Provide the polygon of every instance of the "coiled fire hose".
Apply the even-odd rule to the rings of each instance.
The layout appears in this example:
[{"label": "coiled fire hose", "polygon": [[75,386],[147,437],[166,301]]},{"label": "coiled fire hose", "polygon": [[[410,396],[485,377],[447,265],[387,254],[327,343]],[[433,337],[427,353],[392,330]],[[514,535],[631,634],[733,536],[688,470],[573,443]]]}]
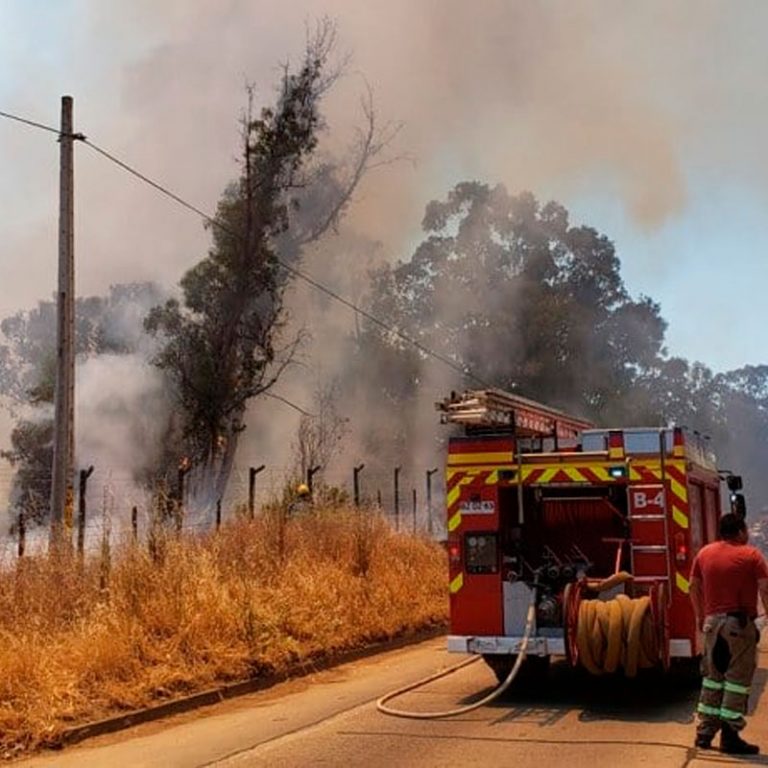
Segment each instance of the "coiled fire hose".
[{"label": "coiled fire hose", "polygon": [[[591,673],[597,675],[614,673],[620,665],[627,677],[635,677],[638,669],[651,667],[658,663],[660,650],[648,596],[632,599],[624,594],[618,594],[615,598],[608,600],[593,599],[580,601],[576,634],[576,645],[581,664]],[[623,571],[589,588],[599,592],[604,592],[632,577]]]},{"label": "coiled fire hose", "polygon": [[477,709],[495,700],[505,692],[514,680],[526,656],[529,639],[532,632],[536,613],[536,590],[533,589],[529,603],[523,636],[518,651],[517,658],[505,680],[492,692],[478,701],[466,706],[444,711],[426,712],[415,712],[393,709],[385,705],[391,700],[479,661],[482,657],[478,655],[449,668],[391,692],[379,699],[376,704],[378,711],[391,716],[413,719],[436,719],[457,716]]}]

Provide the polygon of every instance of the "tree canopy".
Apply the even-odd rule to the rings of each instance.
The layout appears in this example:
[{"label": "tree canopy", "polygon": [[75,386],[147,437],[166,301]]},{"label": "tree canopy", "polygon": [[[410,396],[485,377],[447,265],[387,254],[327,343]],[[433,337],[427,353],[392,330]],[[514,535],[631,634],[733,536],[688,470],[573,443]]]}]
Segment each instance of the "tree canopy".
[{"label": "tree canopy", "polygon": [[[648,296],[633,297],[624,283],[613,242],[590,226],[570,224],[568,211],[556,202],[541,203],[528,191],[513,196],[501,185],[466,182],[456,185],[444,199],[428,203],[423,220],[424,237],[409,259],[381,268],[373,275],[367,308],[378,318],[387,318],[398,332],[410,337],[472,375],[463,377],[392,334],[382,333],[380,327],[369,322],[355,341],[353,359],[355,387],[365,390],[377,386],[393,415],[425,410],[423,387],[439,380],[443,390],[430,392],[432,400],[444,397],[450,387],[497,386],[586,417],[604,426],[660,426],[676,422],[710,435],[725,467],[742,469],[752,482],[748,491],[754,499],[766,498],[768,483],[757,467],[765,458],[764,436],[768,431],[768,366],[750,366],[724,374],[714,374],[705,364],[668,356],[663,344],[666,327],[659,305]],[[391,427],[400,452],[419,441],[420,422],[407,416]]]},{"label": "tree canopy", "polygon": [[374,278],[371,309],[395,319],[397,326],[486,383],[570,409],[597,420],[633,420],[642,409],[642,401],[632,391],[640,373],[647,371],[661,358],[665,325],[657,304],[647,297],[632,298],[625,287],[613,243],[590,227],[570,225],[567,210],[553,201],[542,206],[529,192],[511,196],[504,187],[471,182],[458,184],[444,200],[429,203],[422,223],[426,236],[409,260],[381,270]]},{"label": "tree canopy", "polygon": [[243,124],[240,178],[226,189],[210,227],[213,244],[207,256],[186,273],[181,280],[181,300],[173,299],[149,313],[145,327],[160,340],[162,346],[154,361],[165,373],[181,407],[179,453],[197,467],[197,483],[210,498],[200,498],[203,506],[222,496],[232,466],[248,403],[272,387],[294,356],[302,336],[301,331],[286,339],[284,294],[300,263],[303,246],[317,239],[336,225],[371,161],[387,143],[386,135],[377,130],[371,101],[364,102],[365,128],[360,130],[347,158],[339,164],[317,156],[318,139],[324,125],[320,110],[322,98],[339,74],[329,65],[336,38],[332,23],[322,22],[308,41],[301,66],[295,71],[285,67],[275,106],[263,107],[258,118],[253,117],[252,90]]},{"label": "tree canopy", "polygon": [[[11,448],[0,453],[16,470],[12,491],[12,501],[15,507],[25,510],[29,520],[42,521],[47,517],[50,500],[53,447],[53,421],[52,406],[54,397],[55,367],[56,309],[53,301],[42,301],[35,309],[16,313],[0,322],[4,342],[0,344],[0,393],[12,411],[19,415],[10,435]],[[143,316],[165,295],[157,285],[148,282],[112,285],[107,295],[77,298],[75,309],[76,351],[79,359],[104,354],[125,354],[137,352],[146,341],[142,328]]]}]

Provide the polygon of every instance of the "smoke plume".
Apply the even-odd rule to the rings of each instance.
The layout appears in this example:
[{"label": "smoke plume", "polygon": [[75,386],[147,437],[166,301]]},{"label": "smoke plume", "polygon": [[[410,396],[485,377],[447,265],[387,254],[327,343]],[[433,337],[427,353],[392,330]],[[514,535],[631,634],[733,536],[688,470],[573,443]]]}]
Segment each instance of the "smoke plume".
[{"label": "smoke plume", "polygon": [[[528,2],[489,0],[479,5],[455,0],[393,0],[385,5],[336,0],[252,0],[140,1],[120,5],[83,1],[67,47],[50,52],[52,66],[27,68],[37,87],[5,91],[5,102],[34,117],[56,123],[59,95],[73,93],[76,129],[209,212],[236,170],[238,119],[245,102],[243,84],[253,81],[260,102],[270,103],[281,60],[298,60],[303,44],[303,24],[326,14],[337,20],[341,52],[351,52],[351,64],[327,103],[328,151],[342,152],[360,119],[359,98],[369,84],[380,120],[403,121],[390,155],[402,158],[369,174],[349,211],[340,235],[305,254],[304,268],[354,301],[363,296],[367,269],[377,262],[409,257],[417,240],[424,205],[462,179],[482,179],[566,201],[596,185],[616,196],[639,227],[657,228],[684,209],[688,192],[687,166],[713,174],[735,174],[765,188],[767,160],[749,153],[765,133],[766,108],[754,97],[768,51],[753,31],[764,27],[768,6],[742,2],[739,16],[721,2],[625,4],[603,0]],[[195,217],[79,144],[76,161],[78,293],[100,294],[112,283],[153,279],[170,286],[207,251],[209,236]],[[17,198],[31,201],[15,219],[4,221],[6,234],[0,251],[0,316],[28,306],[54,289],[56,272],[57,146],[2,123],[0,139],[17,160],[0,179],[0,207],[18,211]],[[302,359],[277,389],[310,411],[317,382],[344,375],[345,337],[360,319],[299,283],[291,296],[292,329],[312,328]],[[276,402],[266,418],[256,414],[243,447],[246,462],[286,464],[298,413]],[[100,414],[114,415],[158,392],[156,380],[144,371],[130,374],[131,384],[111,398],[96,386],[90,396],[96,408],[82,418],[83,425],[100,424]],[[124,424],[103,441],[83,437],[82,453],[141,450],[142,438]],[[91,361],[80,369],[86,391],[92,376],[124,385],[133,361]],[[353,422],[384,424],[393,417],[368,394],[349,416]],[[431,369],[426,375],[425,398],[429,401],[454,379]],[[353,438],[345,460],[358,460]],[[719,65],[729,60],[727,77]]]}]

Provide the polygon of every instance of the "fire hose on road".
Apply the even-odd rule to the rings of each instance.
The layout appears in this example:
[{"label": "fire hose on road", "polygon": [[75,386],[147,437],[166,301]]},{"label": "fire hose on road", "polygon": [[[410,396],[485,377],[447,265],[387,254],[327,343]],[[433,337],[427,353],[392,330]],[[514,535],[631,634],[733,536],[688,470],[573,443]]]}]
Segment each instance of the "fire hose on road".
[{"label": "fire hose on road", "polygon": [[536,591],[534,588],[528,608],[525,627],[518,653],[517,658],[505,680],[489,694],[481,699],[469,705],[445,711],[427,712],[413,712],[394,709],[386,706],[386,702],[448,675],[480,660],[481,656],[471,658],[440,672],[398,689],[387,694],[377,701],[377,709],[384,714],[398,717],[414,719],[436,719],[457,716],[477,709],[493,701],[499,697],[507,690],[514,680],[526,656],[529,639],[533,629],[535,618]]}]

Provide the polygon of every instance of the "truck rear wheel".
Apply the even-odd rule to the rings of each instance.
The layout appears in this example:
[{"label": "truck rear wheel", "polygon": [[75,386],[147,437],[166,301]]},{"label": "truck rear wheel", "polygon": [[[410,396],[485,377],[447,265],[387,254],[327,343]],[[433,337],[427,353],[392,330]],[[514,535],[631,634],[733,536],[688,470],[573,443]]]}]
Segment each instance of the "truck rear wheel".
[{"label": "truck rear wheel", "polygon": [[[550,656],[526,656],[518,672],[517,679],[529,682],[539,680],[547,675],[550,661]],[[484,654],[482,658],[494,673],[499,683],[503,683],[507,678],[518,657],[514,654]]]},{"label": "truck rear wheel", "polygon": [[695,657],[689,658],[683,657],[672,658],[670,665],[669,672],[683,684],[693,687],[699,685],[701,678],[701,657]]}]

